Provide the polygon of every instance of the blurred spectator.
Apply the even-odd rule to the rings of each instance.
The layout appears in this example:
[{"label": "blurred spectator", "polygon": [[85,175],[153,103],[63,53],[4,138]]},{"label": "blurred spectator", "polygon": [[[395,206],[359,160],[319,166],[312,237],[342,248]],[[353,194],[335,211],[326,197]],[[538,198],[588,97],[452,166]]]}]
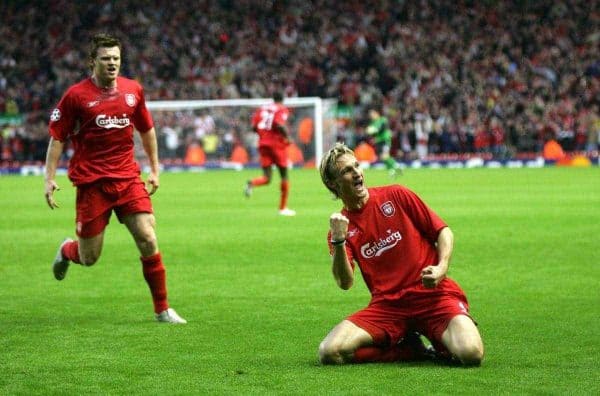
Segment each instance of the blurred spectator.
[{"label": "blurred spectator", "polygon": [[210,160],[217,160],[219,143],[219,136],[215,133],[211,132],[204,135],[201,140],[203,149],[207,159]]},{"label": "blurred spectator", "polygon": [[179,135],[178,131],[168,125],[161,128],[161,135],[164,136],[164,146],[165,150],[162,154],[161,158],[166,158],[170,159],[178,157],[179,141]]},{"label": "blurred spectator", "polygon": [[213,134],[216,125],[214,119],[210,114],[208,109],[204,109],[197,111],[198,114],[194,120],[195,134],[195,139],[201,140],[205,138],[205,136]]}]

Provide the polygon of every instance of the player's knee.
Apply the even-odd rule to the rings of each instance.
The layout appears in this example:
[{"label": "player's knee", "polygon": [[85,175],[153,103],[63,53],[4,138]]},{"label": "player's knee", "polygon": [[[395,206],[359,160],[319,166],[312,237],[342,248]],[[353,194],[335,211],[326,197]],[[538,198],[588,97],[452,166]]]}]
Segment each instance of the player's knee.
[{"label": "player's knee", "polygon": [[456,357],[461,361],[463,365],[468,366],[479,366],[483,360],[484,355],[483,348],[477,345],[471,344],[473,345],[468,345],[462,346],[459,350],[455,352]]},{"label": "player's knee", "polygon": [[151,235],[146,235],[138,240],[137,244],[142,256],[146,256],[151,255],[157,250],[157,237],[153,234]]},{"label": "player's knee", "polygon": [[322,342],[319,347],[319,359],[322,364],[337,364],[341,363],[341,356],[337,350],[324,342]]},{"label": "player's knee", "polygon": [[348,353],[341,344],[328,343],[324,341],[319,345],[319,359],[322,364],[342,364],[346,362],[345,357]]},{"label": "player's knee", "polygon": [[153,254],[157,249],[157,239],[155,231],[155,225],[156,223],[154,215],[149,215],[146,220],[143,227],[140,231],[136,233],[135,238],[139,249],[143,256],[147,256]]}]

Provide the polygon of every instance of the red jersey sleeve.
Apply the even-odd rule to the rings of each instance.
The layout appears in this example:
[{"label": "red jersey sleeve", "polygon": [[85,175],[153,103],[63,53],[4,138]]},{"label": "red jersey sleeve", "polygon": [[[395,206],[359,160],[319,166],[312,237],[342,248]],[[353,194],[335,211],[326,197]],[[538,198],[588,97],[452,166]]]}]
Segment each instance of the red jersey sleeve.
[{"label": "red jersey sleeve", "polygon": [[139,90],[139,100],[137,105],[136,110],[133,116],[133,122],[136,129],[141,133],[146,133],[154,126],[152,117],[146,105],[144,91],[140,85]]},{"label": "red jersey sleeve", "polygon": [[436,242],[440,231],[448,225],[432,210],[412,191],[405,187],[400,186],[396,186],[394,193],[399,204],[403,207],[415,226],[422,234],[427,239],[434,243]]},{"label": "red jersey sleeve", "polygon": [[75,101],[71,90],[68,90],[59,102],[56,108],[51,113],[49,125],[49,133],[51,137],[59,141],[63,142],[68,139],[70,135],[74,132],[77,125],[77,117],[76,119],[77,110],[75,106],[76,101]]}]

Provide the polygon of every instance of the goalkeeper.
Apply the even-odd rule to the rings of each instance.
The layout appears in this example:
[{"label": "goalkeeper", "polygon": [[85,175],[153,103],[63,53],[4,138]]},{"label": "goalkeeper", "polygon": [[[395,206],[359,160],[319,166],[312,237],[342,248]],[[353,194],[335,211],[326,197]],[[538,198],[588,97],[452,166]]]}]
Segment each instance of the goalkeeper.
[{"label": "goalkeeper", "polygon": [[388,119],[384,116],[383,116],[378,108],[372,107],[369,111],[370,124],[367,127],[366,131],[369,136],[373,137],[377,153],[382,162],[385,164],[386,168],[391,176],[395,176],[397,171],[399,168],[395,160],[391,157],[390,153],[392,137],[392,132],[389,126]]}]

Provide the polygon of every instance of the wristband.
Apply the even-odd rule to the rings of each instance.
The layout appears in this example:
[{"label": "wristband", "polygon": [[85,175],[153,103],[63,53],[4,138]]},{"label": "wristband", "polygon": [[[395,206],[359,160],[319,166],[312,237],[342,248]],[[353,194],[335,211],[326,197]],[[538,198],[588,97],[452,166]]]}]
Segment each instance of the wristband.
[{"label": "wristband", "polygon": [[333,246],[337,246],[342,245],[346,243],[346,239],[341,239],[343,240],[336,241],[332,239],[331,241],[330,241]]}]

